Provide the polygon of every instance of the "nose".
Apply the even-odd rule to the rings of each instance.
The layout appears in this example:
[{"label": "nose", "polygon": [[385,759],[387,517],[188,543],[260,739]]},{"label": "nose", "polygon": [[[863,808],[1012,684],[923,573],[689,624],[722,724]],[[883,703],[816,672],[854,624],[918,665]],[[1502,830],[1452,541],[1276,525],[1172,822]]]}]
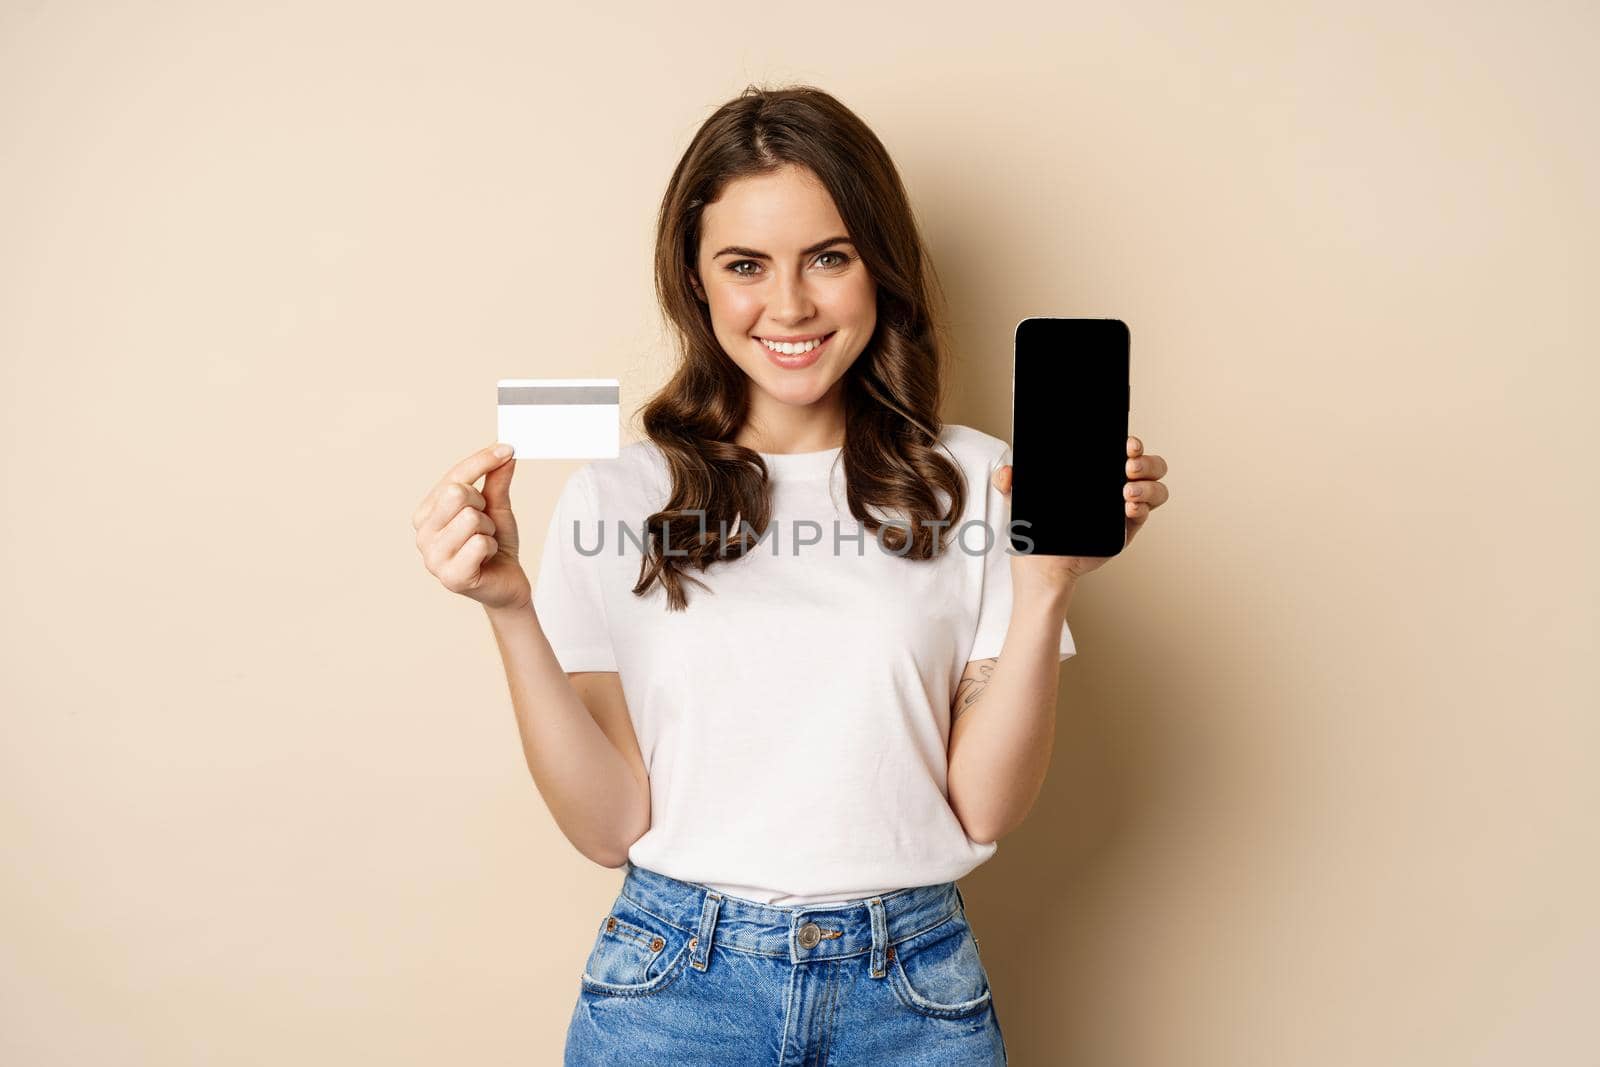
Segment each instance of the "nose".
[{"label": "nose", "polygon": [[781,272],[769,307],[770,317],[775,321],[786,324],[796,324],[810,319],[814,313],[814,304],[809,295],[803,275]]}]

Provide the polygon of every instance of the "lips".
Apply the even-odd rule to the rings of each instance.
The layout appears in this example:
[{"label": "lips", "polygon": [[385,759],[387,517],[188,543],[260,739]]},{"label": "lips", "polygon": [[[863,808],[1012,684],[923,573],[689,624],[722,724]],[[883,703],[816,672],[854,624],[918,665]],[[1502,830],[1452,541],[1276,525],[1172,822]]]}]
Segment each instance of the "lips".
[{"label": "lips", "polygon": [[827,334],[822,341],[809,351],[802,354],[786,355],[776,352],[769,348],[758,338],[753,338],[759,347],[774,364],[785,369],[802,369],[816,363],[837,331],[833,333]]},{"label": "lips", "polygon": [[812,335],[802,338],[793,340],[785,338],[765,337],[754,335],[758,341],[769,341],[776,344],[799,344],[814,341],[824,341],[838,331],[830,331],[822,334]]},{"label": "lips", "polygon": [[763,340],[770,341],[774,343],[788,343],[793,344],[810,342],[811,341],[824,339],[836,331],[830,331],[825,333],[794,338],[766,337],[757,336],[759,340]]}]

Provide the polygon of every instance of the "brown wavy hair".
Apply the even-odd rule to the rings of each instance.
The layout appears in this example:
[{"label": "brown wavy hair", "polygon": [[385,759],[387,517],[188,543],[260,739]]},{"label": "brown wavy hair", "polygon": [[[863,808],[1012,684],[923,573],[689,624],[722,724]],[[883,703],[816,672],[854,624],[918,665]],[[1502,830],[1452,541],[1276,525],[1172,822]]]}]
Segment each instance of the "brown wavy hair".
[{"label": "brown wavy hair", "polygon": [[[770,520],[768,470],[757,451],[732,442],[747,420],[749,379],[715,338],[708,309],[692,287],[691,273],[697,265],[702,211],[734,180],[797,164],[810,170],[827,190],[876,287],[877,325],[864,350],[846,373],[842,391],[847,425],[842,455],[850,513],[890,552],[919,561],[942,552],[934,519],[953,532],[964,505],[965,481],[960,469],[936,446],[942,426],[939,416],[946,348],[935,304],[936,278],[898,173],[883,144],[859,117],[822,89],[801,85],[772,89],[750,86],[715,111],[698,129],[671,176],[658,214],[654,269],[658,300],[677,342],[681,358],[672,377],[639,412],[645,433],[666,456],[673,481],[667,505],[646,518],[644,554],[634,594],[643,596],[658,579],[667,591],[668,610],[685,610],[684,580],[707,586],[687,570],[741,557],[750,545],[745,529],[763,536]],[[939,489],[950,497],[941,512]],[[888,524],[872,511],[892,513]]]}]

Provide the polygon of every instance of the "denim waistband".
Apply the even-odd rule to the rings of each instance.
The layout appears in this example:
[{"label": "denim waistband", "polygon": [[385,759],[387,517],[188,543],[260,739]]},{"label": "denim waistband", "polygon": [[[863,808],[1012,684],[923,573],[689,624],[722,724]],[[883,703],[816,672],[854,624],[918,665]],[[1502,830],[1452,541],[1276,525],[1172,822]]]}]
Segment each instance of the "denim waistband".
[{"label": "denim waistband", "polygon": [[792,963],[870,954],[872,975],[883,976],[890,946],[934,927],[964,911],[964,902],[955,882],[905,888],[872,897],[831,903],[778,907],[723,894],[704,885],[676,879],[627,861],[621,894],[639,908],[694,937],[690,965],[704,971],[712,944],[740,951],[788,959]]}]

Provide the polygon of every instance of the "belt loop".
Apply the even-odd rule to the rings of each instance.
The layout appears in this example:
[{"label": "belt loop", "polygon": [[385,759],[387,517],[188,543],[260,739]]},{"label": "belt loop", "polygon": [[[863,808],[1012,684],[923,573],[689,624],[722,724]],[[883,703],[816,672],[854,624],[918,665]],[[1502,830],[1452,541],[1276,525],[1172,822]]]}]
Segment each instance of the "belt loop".
[{"label": "belt loop", "polygon": [[713,931],[723,895],[715,891],[708,890],[704,899],[700,924],[696,935],[692,940],[690,966],[702,971],[707,969],[709,953],[711,947]]},{"label": "belt loop", "polygon": [[870,960],[870,973],[872,978],[882,978],[886,975],[888,935],[886,913],[880,898],[874,897],[869,899],[868,904],[872,933],[872,942]]}]

